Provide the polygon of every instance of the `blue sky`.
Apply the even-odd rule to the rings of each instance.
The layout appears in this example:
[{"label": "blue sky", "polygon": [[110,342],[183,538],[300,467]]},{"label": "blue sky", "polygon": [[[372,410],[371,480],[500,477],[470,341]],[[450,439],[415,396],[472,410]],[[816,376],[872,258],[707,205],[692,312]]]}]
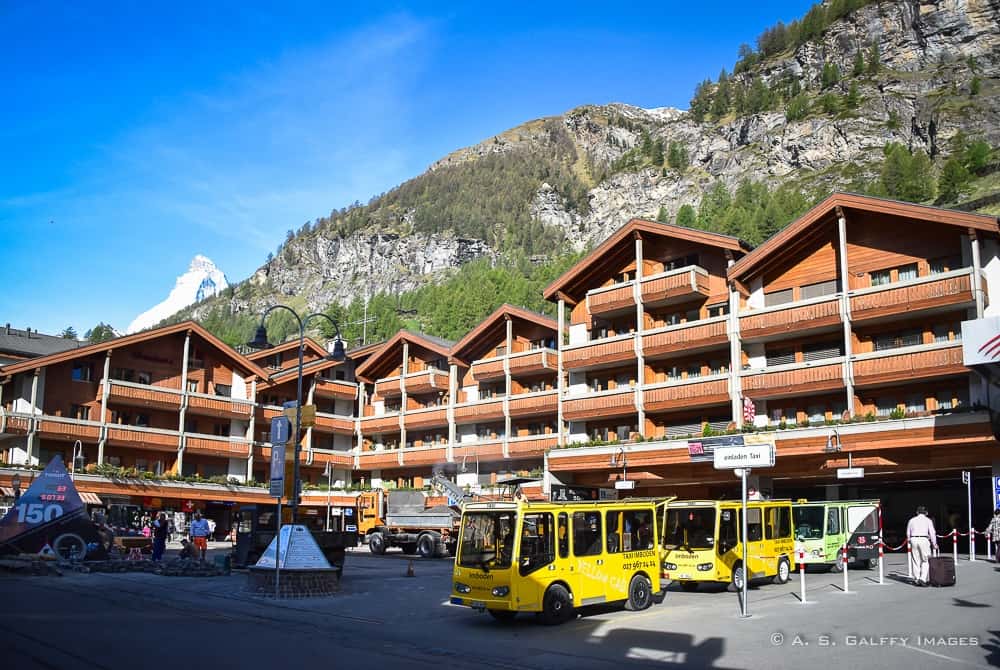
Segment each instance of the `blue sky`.
[{"label": "blue sky", "polygon": [[0,321],[53,333],[71,324],[81,333],[101,320],[123,330],[136,315],[163,299],[196,253],[207,255],[235,282],[250,275],[292,228],[357,200],[362,202],[416,175],[441,156],[533,118],[558,114],[582,104],[618,101],[648,107],[687,106],[695,83],[732,65],[739,43],[750,42],[767,26],[801,16],[811,2],[592,3],[549,1],[496,10],[491,3],[226,3],[107,3],[0,2],[0,81],[4,82],[4,104],[0,106],[0,233],[6,253],[0,272]]}]

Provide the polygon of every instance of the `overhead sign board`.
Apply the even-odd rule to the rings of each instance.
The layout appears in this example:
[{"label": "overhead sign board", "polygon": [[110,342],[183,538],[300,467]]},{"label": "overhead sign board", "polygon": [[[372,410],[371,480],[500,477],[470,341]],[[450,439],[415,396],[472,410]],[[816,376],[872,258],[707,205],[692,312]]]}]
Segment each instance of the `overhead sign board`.
[{"label": "overhead sign board", "polygon": [[961,322],[962,336],[963,364],[967,366],[1000,363],[1000,317],[988,317]]},{"label": "overhead sign board", "polygon": [[631,490],[635,488],[635,480],[616,480],[615,483],[615,489],[622,490]]},{"label": "overhead sign board", "polygon": [[285,449],[289,434],[289,422],[283,416],[272,419],[271,426],[271,449],[269,495],[279,498],[284,494],[285,462]]},{"label": "overhead sign board", "polygon": [[714,469],[741,469],[750,468],[773,467],[775,462],[775,449],[773,443],[751,445],[716,447],[714,451]]},{"label": "overhead sign board", "polygon": [[837,479],[849,479],[864,478],[864,468],[837,468]]}]

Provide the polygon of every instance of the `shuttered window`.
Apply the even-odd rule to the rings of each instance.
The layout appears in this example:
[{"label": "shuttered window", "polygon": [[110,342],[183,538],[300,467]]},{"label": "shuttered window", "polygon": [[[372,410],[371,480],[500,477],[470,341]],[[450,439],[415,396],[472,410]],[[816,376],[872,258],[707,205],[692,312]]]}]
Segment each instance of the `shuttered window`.
[{"label": "shuttered window", "polygon": [[697,435],[702,433],[702,424],[699,422],[696,423],[684,424],[679,424],[671,426],[667,426],[664,433],[668,436],[685,435]]},{"label": "shuttered window", "polygon": [[793,301],[793,289],[789,288],[784,290],[776,291],[769,293],[765,293],[765,305],[766,307],[778,305],[791,302]]},{"label": "shuttered window", "polygon": [[835,294],[838,290],[838,281],[835,279],[831,280],[807,285],[801,287],[801,298],[806,299]]},{"label": "shuttered window", "polygon": [[790,349],[788,350],[777,350],[769,352],[766,352],[766,365],[769,367],[795,363],[795,351]]},{"label": "shuttered window", "polygon": [[839,357],[843,355],[842,343],[838,341],[828,342],[810,344],[803,347],[803,360],[807,362]]},{"label": "shuttered window", "polygon": [[898,333],[886,334],[876,336],[874,340],[874,345],[875,351],[880,351],[922,344],[923,341],[922,332],[918,330],[909,330]]}]

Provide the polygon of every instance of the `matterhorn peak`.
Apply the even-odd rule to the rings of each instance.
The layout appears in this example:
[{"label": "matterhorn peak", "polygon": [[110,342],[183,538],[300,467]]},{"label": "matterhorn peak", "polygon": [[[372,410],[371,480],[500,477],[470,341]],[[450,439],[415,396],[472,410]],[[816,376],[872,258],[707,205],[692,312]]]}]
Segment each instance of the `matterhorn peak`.
[{"label": "matterhorn peak", "polygon": [[199,254],[194,256],[186,272],[178,277],[173,289],[165,300],[138,316],[129,326],[126,332],[130,334],[152,327],[184,308],[194,303],[216,295],[228,287],[228,282],[225,276],[208,257]]}]

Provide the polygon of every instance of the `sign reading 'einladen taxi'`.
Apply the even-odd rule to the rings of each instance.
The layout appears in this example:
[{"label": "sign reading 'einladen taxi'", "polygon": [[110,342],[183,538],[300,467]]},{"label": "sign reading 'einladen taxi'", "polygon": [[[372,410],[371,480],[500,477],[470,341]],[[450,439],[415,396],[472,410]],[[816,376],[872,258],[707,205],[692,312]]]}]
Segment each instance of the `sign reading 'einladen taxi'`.
[{"label": "sign reading 'einladen taxi'", "polygon": [[750,468],[773,467],[775,462],[775,448],[773,443],[765,443],[740,446],[717,447],[714,452],[714,469],[733,469]]}]

